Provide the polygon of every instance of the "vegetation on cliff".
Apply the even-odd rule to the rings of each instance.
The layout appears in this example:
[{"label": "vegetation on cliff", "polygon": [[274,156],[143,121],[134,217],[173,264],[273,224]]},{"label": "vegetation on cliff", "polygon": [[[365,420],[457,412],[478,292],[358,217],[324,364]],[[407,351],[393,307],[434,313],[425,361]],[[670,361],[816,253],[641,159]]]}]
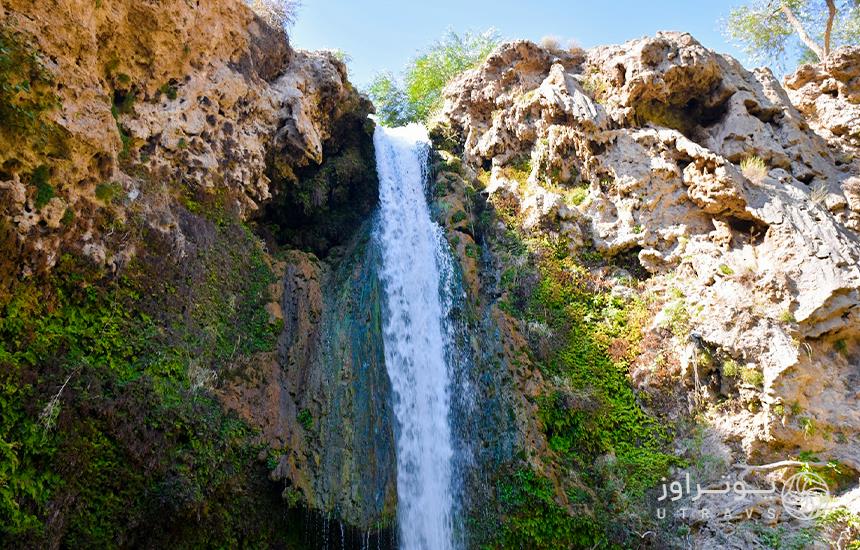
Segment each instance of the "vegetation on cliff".
[{"label": "vegetation on cliff", "polygon": [[149,235],[154,247],[116,278],[67,254],[52,274],[17,285],[11,298],[3,303],[0,330],[0,409],[0,450],[0,510],[4,518],[0,535],[6,546],[40,545],[59,540],[72,545],[135,545],[161,536],[164,543],[187,545],[272,543],[287,536],[279,523],[280,494],[264,481],[265,464],[257,457],[267,454],[253,430],[235,416],[224,411],[210,391],[217,376],[228,376],[225,365],[273,348],[280,325],[270,323],[264,308],[272,275],[259,245],[244,227],[232,223],[219,227],[202,218],[190,218],[212,241],[184,263],[174,263],[158,249],[158,236]]},{"label": "vegetation on cliff", "polygon": [[493,28],[479,34],[468,32],[460,34],[450,30],[438,41],[411,61],[402,73],[402,82],[391,72],[377,74],[366,92],[377,108],[377,115],[382,123],[389,126],[399,126],[411,122],[426,121],[442,107],[442,91],[447,84],[463,72],[480,64],[500,42],[500,36]]},{"label": "vegetation on cliff", "polygon": [[[461,262],[469,262],[469,255],[480,259],[485,268],[499,271],[480,275],[485,280],[499,277],[497,306],[514,320],[528,339],[528,359],[541,371],[544,382],[536,399],[539,424],[549,446],[545,453],[521,447],[519,458],[495,471],[495,502],[482,504],[496,509],[497,519],[478,520],[473,536],[490,548],[560,548],[626,545],[655,520],[644,515],[646,491],[657,484],[671,466],[684,464],[670,452],[671,426],[644,410],[641,398],[630,385],[628,368],[638,354],[643,327],[649,315],[649,304],[640,298],[627,299],[611,292],[595,272],[629,267],[627,256],[609,261],[593,253],[573,254],[566,239],[523,229],[523,220],[516,209],[486,202],[480,193],[481,175],[470,182],[458,176],[456,162],[452,172],[440,172],[438,181],[463,181],[463,187],[454,187],[470,214],[465,219],[452,215],[449,223],[465,225],[476,236],[476,250],[465,249]],[[505,169],[507,173],[525,180],[531,170],[515,164]],[[635,277],[622,282],[635,288]],[[505,358],[517,366],[516,356]],[[500,530],[492,525],[498,520],[502,521]]]}]

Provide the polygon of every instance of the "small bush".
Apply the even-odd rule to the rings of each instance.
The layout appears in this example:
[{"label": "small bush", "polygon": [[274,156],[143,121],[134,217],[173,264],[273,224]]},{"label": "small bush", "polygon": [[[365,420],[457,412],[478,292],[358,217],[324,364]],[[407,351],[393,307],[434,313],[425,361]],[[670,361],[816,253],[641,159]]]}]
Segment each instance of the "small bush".
[{"label": "small bush", "polygon": [[307,431],[310,431],[313,426],[313,418],[311,412],[307,409],[302,409],[297,415],[297,420],[302,427]]},{"label": "small bush", "polygon": [[169,83],[166,83],[159,88],[159,92],[167,96],[168,100],[175,100],[178,96],[178,92],[177,88]]},{"label": "small bush", "polygon": [[723,362],[722,374],[727,377],[734,378],[738,377],[740,374],[740,368],[737,362],[730,358]]},{"label": "small bush", "polygon": [[742,161],[740,166],[743,174],[746,178],[754,182],[758,182],[768,175],[768,170],[767,166],[763,159],[757,156],[751,156],[746,158]]},{"label": "small bush", "polygon": [[467,219],[467,215],[464,211],[460,210],[459,210],[453,214],[451,218],[451,223],[456,224],[457,224]]},{"label": "small bush", "polygon": [[753,367],[743,367],[741,370],[741,379],[745,384],[756,387],[760,387],[763,385],[764,379],[763,373],[757,369]]},{"label": "small bush", "polygon": [[301,4],[300,0],[246,0],[247,5],[262,19],[272,27],[283,28],[290,26],[295,23],[296,17]]},{"label": "small bush", "polygon": [[31,178],[31,185],[36,186],[36,192],[34,198],[34,206],[38,209],[45,207],[55,195],[55,190],[48,180],[50,171],[46,165],[41,165],[33,171]]},{"label": "small bush", "polygon": [[551,52],[557,52],[561,51],[560,40],[557,36],[545,36],[540,40],[539,44],[542,48],[547,50]]},{"label": "small bush", "polygon": [[102,183],[97,185],[95,191],[95,195],[97,199],[105,203],[111,203],[122,194],[122,188],[118,183],[114,182]]},{"label": "small bush", "polygon": [[588,187],[576,187],[566,194],[566,198],[574,205],[578,206],[584,202],[588,195]]},{"label": "small bush", "polygon": [[576,39],[572,39],[568,41],[567,48],[569,53],[573,55],[581,55],[585,53],[585,51],[578,42]]}]

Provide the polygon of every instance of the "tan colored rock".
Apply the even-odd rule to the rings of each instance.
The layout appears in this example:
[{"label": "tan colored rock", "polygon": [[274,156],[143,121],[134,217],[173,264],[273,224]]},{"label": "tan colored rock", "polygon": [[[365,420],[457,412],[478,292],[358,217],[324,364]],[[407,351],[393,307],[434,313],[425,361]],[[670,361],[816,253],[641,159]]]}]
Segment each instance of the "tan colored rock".
[{"label": "tan colored rock", "polygon": [[860,143],[860,77],[860,46],[844,46],[835,50],[824,63],[815,65],[803,65],[794,73],[786,77],[785,83],[790,99],[804,115],[811,126],[821,135],[833,142],[848,148],[856,153]]},{"label": "tan colored rock", "polygon": [[[733,59],[707,50],[686,33],[659,33],[655,37],[589,50],[583,63],[565,63],[534,44],[519,41],[503,45],[483,64],[446,88],[442,122],[461,134],[466,162],[475,167],[492,165],[488,199],[500,208],[514,205],[528,231],[550,233],[558,228],[544,222],[562,212],[551,198],[575,185],[588,185],[587,199],[567,212],[585,230],[583,238],[605,257],[637,249],[640,263],[653,275],[643,288],[666,300],[670,289],[676,288],[691,319],[689,336],[656,337],[666,331],[656,322],[650,340],[668,347],[644,353],[674,356],[686,349],[684,388],[690,403],[711,403],[728,398],[732,406],[704,407],[716,434],[726,442],[740,442],[741,460],[781,459],[809,449],[859,470],[860,411],[853,368],[860,360],[860,243],[857,214],[860,201],[860,165],[845,154],[858,146],[851,136],[860,118],[856,88],[860,80],[860,48],[841,48],[822,66],[805,66],[787,80],[788,93],[767,69],[749,72]],[[721,362],[731,360],[761,376],[761,384],[720,380]],[[768,173],[752,181],[743,175],[740,163],[753,155],[765,161]],[[510,167],[524,159],[532,161],[527,185],[513,185],[506,175]],[[637,379],[646,384],[668,379],[640,370]],[[801,413],[783,415],[794,403]],[[704,348],[712,359],[703,364]]]},{"label": "tan colored rock", "polygon": [[[291,50],[283,30],[270,28],[239,0],[220,0],[192,3],[174,0],[162,3],[10,0],[4,3],[4,22],[29,40],[53,82],[59,106],[43,115],[61,134],[63,154],[49,157],[50,182],[59,198],[78,209],[105,208],[92,194],[99,184],[121,181],[126,189],[135,189],[147,219],[160,230],[172,233],[179,231],[171,197],[185,192],[179,187],[226,197],[226,207],[245,218],[271,197],[270,181],[265,174],[267,160],[275,156],[283,166],[299,167],[322,162],[322,149],[340,115],[358,105],[358,95],[347,80],[346,67],[331,54]],[[72,228],[58,226],[55,207],[45,212],[23,213],[18,188],[4,187],[1,215],[10,220],[23,247],[22,269],[50,269],[55,249],[61,242],[80,249],[83,233],[89,234],[91,250],[126,248],[86,226],[87,217],[77,217]],[[13,167],[12,179],[26,183],[33,169],[45,163],[46,155],[36,147],[7,146],[10,137],[0,134],[0,162]],[[185,240],[176,233],[171,238],[179,245]],[[96,255],[109,262],[116,254]]]}]

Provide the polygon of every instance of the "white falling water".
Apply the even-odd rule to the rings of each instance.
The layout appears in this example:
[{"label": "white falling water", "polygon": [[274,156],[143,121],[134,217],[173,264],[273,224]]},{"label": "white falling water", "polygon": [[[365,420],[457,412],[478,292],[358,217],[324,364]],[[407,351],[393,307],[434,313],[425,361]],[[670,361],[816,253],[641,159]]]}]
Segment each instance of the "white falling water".
[{"label": "white falling water", "polygon": [[429,149],[429,141],[424,126],[414,125],[394,129],[377,126],[374,137],[380,193],[380,216],[378,234],[382,251],[381,277],[385,291],[384,345],[386,366],[394,394],[394,411],[397,422],[397,471],[399,542],[403,550],[445,550],[453,547],[452,440],[449,418],[450,399],[449,386],[451,375],[446,355],[450,339],[444,318],[451,302],[446,282],[450,279],[451,265],[441,228],[432,221],[424,191],[425,171]]}]

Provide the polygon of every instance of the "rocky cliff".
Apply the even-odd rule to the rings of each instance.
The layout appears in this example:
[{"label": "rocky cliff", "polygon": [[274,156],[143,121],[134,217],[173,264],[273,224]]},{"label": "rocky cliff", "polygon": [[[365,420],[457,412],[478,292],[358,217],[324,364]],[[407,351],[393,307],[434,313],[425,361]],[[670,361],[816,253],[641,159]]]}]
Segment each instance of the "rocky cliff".
[{"label": "rocky cliff", "polygon": [[[747,547],[760,539],[738,517],[707,519],[677,515],[667,523],[654,520],[655,497],[646,492],[668,473],[716,480],[736,463],[762,464],[806,456],[834,464],[833,490],[848,491],[860,470],[860,426],[856,396],[860,285],[860,211],[856,200],[860,162],[855,159],[859,49],[841,48],[821,66],[805,66],[786,80],[787,91],[767,69],[746,70],[737,61],[704,48],[688,34],[660,33],[655,37],[590,50],[552,51],[523,40],[502,45],[481,65],[450,84],[433,133],[447,160],[439,165],[440,207],[478,307],[508,334],[502,340],[512,347],[499,355],[511,378],[501,385],[516,419],[520,458],[507,462],[517,469],[496,494],[511,542],[540,545],[526,526],[538,524],[556,546],[613,540],[625,545],[647,530],[657,546],[684,544],[666,533],[684,530],[696,545]],[[752,518],[765,517],[762,505],[743,504]],[[534,479],[542,479],[554,497],[544,501]],[[578,520],[559,523],[557,505]],[[498,400],[498,384],[484,384],[481,389]],[[601,510],[612,516],[609,527],[592,528],[601,522]]]},{"label": "rocky cliff", "polygon": [[[342,517],[364,529],[385,527],[394,510],[393,455],[382,434],[391,432],[384,372],[377,329],[362,322],[379,316],[374,273],[365,267],[366,221],[377,200],[369,113],[373,107],[349,83],[345,66],[332,53],[295,51],[282,30],[268,26],[241,2],[58,2],[9,1],[0,5],[0,198],[0,280],[2,392],[0,540],[4,546],[89,546],[228,545],[299,546],[327,533],[329,516]],[[367,462],[369,441],[378,441],[378,460]],[[365,285],[350,278],[363,269]]]},{"label": "rocky cliff", "polygon": [[[371,231],[377,191],[368,102],[348,82],[346,67],[332,54],[300,51],[238,1],[101,2],[5,0],[0,8],[0,543],[10,547],[123,546],[224,546],[301,547],[338,536],[349,544],[391,546],[397,496],[391,392],[383,360],[378,249]],[[432,126],[435,147],[428,195],[459,264],[464,297],[452,306],[458,365],[454,422],[459,498],[458,535],[474,547],[737,547],[820,544],[857,532],[850,513],[812,524],[771,515],[762,502],[719,502],[735,511],[731,517],[705,517],[689,496],[659,515],[659,484],[688,475],[704,485],[728,479],[781,484],[795,469],[769,466],[795,458],[812,464],[849,511],[860,512],[851,497],[860,467],[860,416],[856,388],[860,355],[860,171],[858,125],[860,48],[840,48],[820,66],[803,66],[782,84],[766,69],[751,71],[680,33],[662,33],[620,45],[561,52],[523,41],[509,42],[446,88],[444,109]]]}]

